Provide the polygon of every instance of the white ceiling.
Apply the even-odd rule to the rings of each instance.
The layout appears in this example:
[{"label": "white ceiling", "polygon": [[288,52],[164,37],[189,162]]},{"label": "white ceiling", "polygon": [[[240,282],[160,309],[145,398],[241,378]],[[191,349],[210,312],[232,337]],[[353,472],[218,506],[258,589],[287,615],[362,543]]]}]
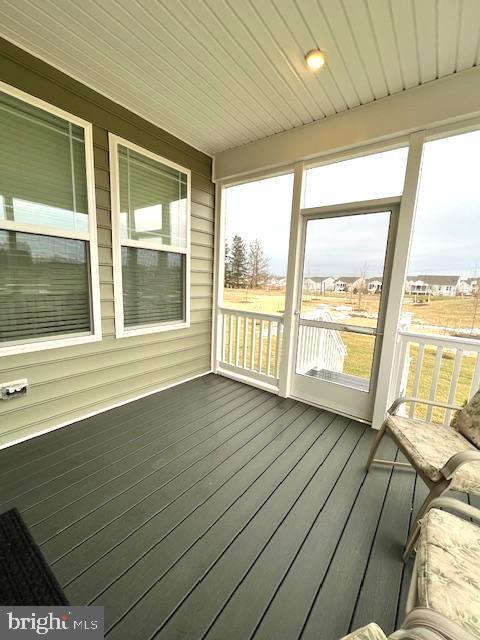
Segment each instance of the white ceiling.
[{"label": "white ceiling", "polygon": [[[287,130],[480,64],[480,0],[0,0],[0,34],[4,37],[201,150],[211,154]],[[328,63],[317,75],[305,69],[303,53],[317,46],[327,51]]]}]

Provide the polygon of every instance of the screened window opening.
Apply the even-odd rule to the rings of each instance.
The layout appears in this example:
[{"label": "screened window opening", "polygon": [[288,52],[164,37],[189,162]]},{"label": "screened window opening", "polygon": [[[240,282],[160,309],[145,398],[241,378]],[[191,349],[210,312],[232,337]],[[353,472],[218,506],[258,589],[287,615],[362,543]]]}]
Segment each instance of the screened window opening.
[{"label": "screened window opening", "polygon": [[[479,249],[480,227],[480,183],[478,177],[478,158],[480,147],[480,131],[473,131],[440,139],[430,140],[424,146],[418,197],[407,276],[404,289],[403,314],[404,325],[422,333],[437,334],[454,337],[480,338],[480,260]],[[426,351],[422,371],[422,379],[428,375],[428,365],[432,376],[434,356],[428,360]],[[475,369],[474,354],[470,353],[462,359],[467,372]],[[468,395],[468,390],[462,389],[462,399]],[[457,389],[464,387],[461,377]]]},{"label": "screened window opening", "polygon": [[[67,337],[75,342],[95,337],[94,317],[99,317],[94,309],[93,298],[98,306],[98,275],[96,264],[96,248],[92,248],[91,235],[94,224],[89,216],[86,152],[86,127],[57,115],[58,110],[45,104],[45,109],[30,103],[28,96],[0,91],[0,129],[3,135],[0,150],[0,353],[4,355],[22,350],[60,346],[59,342],[49,342]],[[93,294],[92,282],[97,285]]]},{"label": "screened window opening", "polygon": [[189,172],[111,135],[112,156],[116,159],[117,201],[114,205],[116,218],[116,294],[116,313],[117,335],[144,333],[189,325],[188,267],[189,253]]},{"label": "screened window opening", "polygon": [[398,196],[402,194],[407,162],[408,147],[395,149],[311,168],[305,172],[305,188],[304,207],[309,208],[382,198]]}]

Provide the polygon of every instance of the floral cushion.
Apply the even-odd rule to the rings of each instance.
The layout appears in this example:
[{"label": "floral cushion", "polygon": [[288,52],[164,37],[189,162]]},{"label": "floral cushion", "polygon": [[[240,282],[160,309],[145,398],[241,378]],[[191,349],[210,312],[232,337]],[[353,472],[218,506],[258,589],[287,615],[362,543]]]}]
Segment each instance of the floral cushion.
[{"label": "floral cushion", "polygon": [[344,637],[342,640],[387,640],[386,636],[380,628],[374,623],[372,623],[359,629]]},{"label": "floral cushion", "polygon": [[457,623],[476,638],[480,638],[480,527],[464,519],[436,509],[431,509],[423,519],[417,554],[418,570],[417,576],[418,584],[418,604],[432,609]]},{"label": "floral cushion", "polygon": [[[417,469],[421,471],[435,483],[442,478],[440,471],[448,460],[456,453],[467,450],[479,451],[470,442],[454,429],[449,426],[437,425],[400,416],[387,416],[387,426],[396,441],[409,455]],[[480,462],[471,462],[460,467],[453,476],[451,489],[480,495]]]},{"label": "floral cushion", "polygon": [[464,408],[457,413],[455,421],[455,428],[476,447],[480,449],[480,390],[478,390]]}]

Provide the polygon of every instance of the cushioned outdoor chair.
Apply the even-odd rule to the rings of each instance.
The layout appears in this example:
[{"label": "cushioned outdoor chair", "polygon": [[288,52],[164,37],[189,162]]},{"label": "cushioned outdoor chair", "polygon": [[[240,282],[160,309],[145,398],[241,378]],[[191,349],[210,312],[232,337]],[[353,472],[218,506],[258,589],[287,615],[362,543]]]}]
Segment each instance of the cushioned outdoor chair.
[{"label": "cushioned outdoor chair", "polygon": [[[392,463],[374,458],[384,434],[388,433],[429,488],[430,492],[417,514],[416,520],[420,519],[432,500],[450,490],[480,495],[480,389],[463,408],[452,405],[412,398],[398,398],[392,405],[372,447],[367,463],[367,471],[374,462],[400,465],[408,463]],[[409,402],[456,410],[455,426],[446,426],[397,415],[397,411],[402,404]]]},{"label": "cushioned outdoor chair", "polygon": [[379,626],[373,623],[359,629],[344,637],[342,640],[472,640],[472,636],[459,625],[440,614],[424,607],[420,607],[411,611],[407,616],[401,627],[396,631],[387,637]]},{"label": "cushioned outdoor chair", "polygon": [[[447,624],[440,625],[446,630],[450,624],[461,627],[467,638],[480,640],[480,525],[480,510],[452,498],[443,497],[433,500],[421,521],[416,524],[408,550],[408,554],[417,544],[417,551],[407,603],[406,609],[413,614],[417,607],[422,607],[448,620]],[[460,513],[463,517],[450,513],[451,510]]]}]

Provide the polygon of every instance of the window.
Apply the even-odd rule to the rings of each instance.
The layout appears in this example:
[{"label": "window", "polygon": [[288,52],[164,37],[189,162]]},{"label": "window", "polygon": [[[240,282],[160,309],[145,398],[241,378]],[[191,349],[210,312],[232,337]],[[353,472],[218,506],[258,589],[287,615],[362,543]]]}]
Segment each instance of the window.
[{"label": "window", "polygon": [[112,179],[112,220],[114,255],[114,270],[116,329],[117,337],[150,333],[189,326],[190,304],[189,286],[190,266],[190,172],[154,154],[111,134],[110,144]]},{"label": "window", "polygon": [[408,151],[407,147],[395,149],[320,166],[308,169],[305,173],[305,194],[303,207],[307,208],[397,196],[402,195]]},{"label": "window", "polygon": [[0,355],[57,347],[100,339],[100,316],[95,214],[94,210],[92,149],[90,124],[12,88],[0,82],[0,127],[2,138],[0,149]]}]

